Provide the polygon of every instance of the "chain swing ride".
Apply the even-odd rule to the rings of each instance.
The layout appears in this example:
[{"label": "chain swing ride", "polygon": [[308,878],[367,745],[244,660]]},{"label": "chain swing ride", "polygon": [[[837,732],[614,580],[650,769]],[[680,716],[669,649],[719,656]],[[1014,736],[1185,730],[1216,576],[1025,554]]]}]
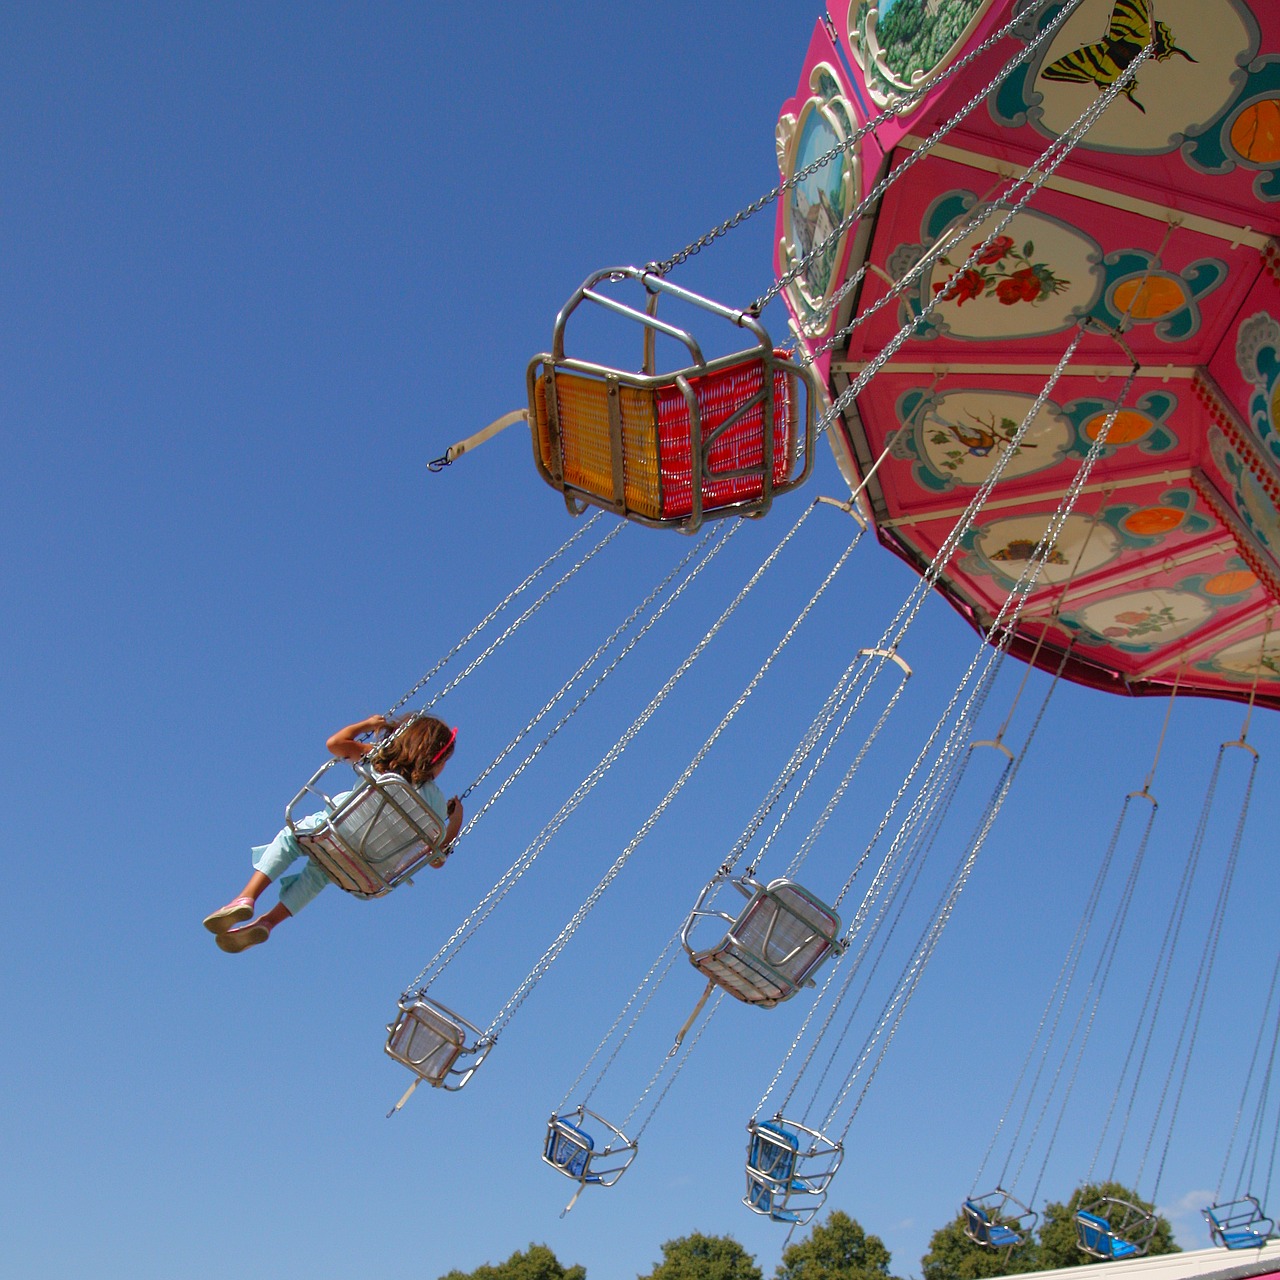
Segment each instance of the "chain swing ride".
[{"label": "chain swing ride", "polygon": [[[541,1158],[581,1189],[613,1186],[635,1161],[639,1141],[727,995],[770,1010],[825,979],[748,1125],[745,1205],[793,1228],[818,1212],[843,1158],[844,1142],[1061,678],[1124,694],[1197,694],[1280,708],[1280,645],[1270,621],[1280,590],[1280,208],[1280,19],[1255,0],[951,0],[923,43],[907,36],[924,0],[832,0],[811,41],[797,97],[784,106],[777,136],[782,179],[774,189],[666,261],[593,273],[556,316],[550,350],[529,362],[526,407],[445,451],[437,470],[517,421],[529,424],[536,471],[575,515],[598,510],[400,699],[410,701],[609,512],[631,523],[697,534],[707,520],[760,515],[812,474],[817,438],[827,438],[854,494],[843,507],[920,574],[891,625],[844,669],[735,843],[549,1118]],[[1014,1249],[1034,1229],[1039,1184],[1019,1198],[1018,1180],[1057,1097],[1042,1177],[1114,959],[1155,818],[1154,765],[1142,789],[1126,799],[1062,971],[963,1212],[968,1238],[990,1249]],[[679,683],[817,506],[808,507],[701,640],[402,994],[385,1049],[415,1077],[396,1111],[421,1081],[450,1092],[467,1082],[845,565],[855,536],[716,728],[487,1026],[441,1004],[431,989]],[[911,672],[899,649],[925,598],[938,590],[985,641],[831,904],[795,878],[895,707]],[[323,799],[326,823],[298,837],[331,879],[359,897],[374,897],[447,856],[438,822],[402,780],[357,766],[358,787],[343,798],[324,786],[328,763],[298,793]],[[463,793],[486,781],[536,729],[542,734],[463,829],[464,838],[741,527],[731,520],[699,539]],[[1004,757],[976,824],[850,1066],[843,1049],[980,746]],[[770,204],[777,206],[776,282],[746,310],[733,310],[670,282],[672,269]],[[706,986],[670,1050],[616,1124],[593,1100],[682,951]],[[1158,1188],[1199,1025],[1258,758],[1242,734],[1231,746],[1252,754],[1249,781],[1182,1028],[1138,1176],[1162,1127]],[[1279,1030],[1273,1033],[1234,1191],[1204,1211],[1215,1244],[1253,1248],[1273,1233],[1256,1178]],[[759,869],[886,667],[901,676],[782,876],[756,879]],[[1215,768],[1162,953],[1094,1156],[1095,1164],[1133,1064],[1116,1159],[1137,1097],[1216,787]],[[1019,694],[994,739],[977,740],[977,721],[1006,652],[1054,677],[1018,753],[1004,743]],[[1156,1223],[1142,1207],[1112,1199],[1082,1207],[1075,1218],[1080,1249],[1101,1259],[1141,1255]],[[566,328],[585,306],[620,318],[640,336],[639,373],[567,354]],[[618,535],[615,524],[421,709],[436,704]],[[750,335],[752,346],[708,360],[701,335],[658,314],[662,300]],[[1102,902],[1109,926],[1063,1051],[1049,1056]],[[1131,802],[1150,805],[1117,905],[1104,896]],[[976,1190],[1039,1046],[1039,1056],[996,1186]],[[788,305],[797,351],[779,351],[759,317],[778,296]],[[862,873],[875,866],[848,927],[839,912]],[[684,352],[677,370],[658,371],[658,338]],[[1238,1128],[1264,1047],[1261,1029],[1236,1119]],[[745,872],[736,867],[787,796]]]}]

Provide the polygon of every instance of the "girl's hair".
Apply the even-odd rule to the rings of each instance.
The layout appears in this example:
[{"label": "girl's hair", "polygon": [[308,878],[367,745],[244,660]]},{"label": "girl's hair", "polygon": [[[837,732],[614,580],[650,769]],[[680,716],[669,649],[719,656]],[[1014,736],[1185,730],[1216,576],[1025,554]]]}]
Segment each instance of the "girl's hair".
[{"label": "girl's hair", "polygon": [[453,752],[455,731],[436,717],[422,715],[413,718],[406,724],[400,722],[388,732],[396,734],[393,740],[377,747],[369,755],[368,760],[378,771],[396,773],[415,786],[433,777],[439,766],[449,759]]}]

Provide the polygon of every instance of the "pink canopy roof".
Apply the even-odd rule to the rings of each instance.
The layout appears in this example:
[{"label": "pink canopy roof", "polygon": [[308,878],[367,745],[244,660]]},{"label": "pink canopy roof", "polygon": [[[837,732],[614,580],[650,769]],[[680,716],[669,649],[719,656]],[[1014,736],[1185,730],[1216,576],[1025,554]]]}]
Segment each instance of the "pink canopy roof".
[{"label": "pink canopy roof", "polygon": [[[779,164],[787,177],[921,84],[922,99],[792,188],[778,210],[777,267],[784,272],[830,233],[887,172],[909,166],[868,214],[808,263],[784,295],[812,350],[849,322],[856,325],[818,364],[837,396],[910,320],[918,327],[830,428],[831,443],[853,484],[888,450],[865,490],[880,541],[923,571],[998,459],[1006,466],[990,498],[945,564],[938,586],[973,624],[985,630],[1024,569],[1121,392],[1132,362],[1107,330],[1120,331],[1141,367],[1082,494],[1049,548],[1019,621],[1013,651],[1055,670],[1067,650],[1069,677],[1127,693],[1187,692],[1246,699],[1280,707],[1280,626],[1270,620],[1280,593],[1280,243],[1280,60],[1280,7],[1255,0],[1154,0],[1086,0],[996,89],[981,93],[1062,9],[1059,0],[832,0],[830,24],[816,27],[796,97],[784,105],[778,129]],[[965,261],[1008,212],[1003,193],[1124,69],[1156,25],[1155,55],[1032,199],[966,268]],[[1097,321],[1016,448],[1009,442],[1085,317]],[[924,156],[920,142],[977,96],[979,105]],[[946,71],[1017,16],[1019,25],[952,77]],[[911,283],[911,269],[977,220]]]}]

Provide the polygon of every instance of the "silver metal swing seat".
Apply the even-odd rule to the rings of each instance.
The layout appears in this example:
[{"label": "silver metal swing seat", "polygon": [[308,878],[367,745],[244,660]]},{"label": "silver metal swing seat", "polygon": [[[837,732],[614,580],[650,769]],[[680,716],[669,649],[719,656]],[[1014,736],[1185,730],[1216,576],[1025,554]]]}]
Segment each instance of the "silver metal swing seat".
[{"label": "silver metal swing seat", "polygon": [[[363,899],[379,898],[410,877],[424,863],[438,868],[445,862],[444,825],[411,784],[398,774],[378,772],[362,761],[352,764],[359,784],[349,792],[330,795],[321,784],[325,774],[339,762],[330,760],[312,777],[286,808],[286,822],[301,846],[335,884]],[[324,806],[321,815],[294,818],[295,807],[312,806],[318,801]]]},{"label": "silver metal swing seat", "polygon": [[[417,1078],[409,1092],[423,1081],[435,1087],[455,1092],[464,1086],[485,1059],[494,1042],[483,1035],[478,1028],[451,1010],[427,997],[424,990],[401,996],[396,1019],[389,1025],[385,1052],[413,1072]],[[394,1110],[399,1109],[410,1094],[406,1094]]]},{"label": "silver metal swing seat", "polygon": [[1035,1228],[1039,1215],[1003,1188],[998,1186],[993,1191],[970,1197],[963,1202],[962,1209],[965,1235],[974,1243],[993,1249],[1011,1249],[1025,1242]]},{"label": "silver metal swing seat", "polygon": [[[582,1105],[565,1115],[552,1114],[549,1121],[541,1160],[563,1175],[578,1183],[578,1187],[564,1212],[571,1209],[584,1188],[589,1185],[608,1187],[614,1185],[635,1159],[638,1143],[627,1138],[621,1130],[598,1114]],[[597,1151],[594,1137],[587,1127],[588,1123],[607,1134],[605,1145]]]},{"label": "silver metal swing seat", "polygon": [[[795,882],[780,878],[763,885],[745,876],[728,882],[748,900],[736,917],[718,909],[709,901],[723,881],[719,876],[704,889],[682,929],[681,940],[692,964],[711,981],[742,1002],[770,1009],[813,983],[812,974],[829,956],[844,950],[838,936],[842,925],[836,912]],[[728,930],[716,945],[703,949],[694,945],[693,935],[707,919],[728,923]]]},{"label": "silver metal swing seat", "polygon": [[1106,1260],[1121,1260],[1145,1255],[1158,1226],[1156,1214],[1130,1202],[1112,1197],[1105,1197],[1076,1211],[1075,1220],[1078,1247],[1090,1256]]},{"label": "silver metal swing seat", "polygon": [[1214,1243],[1230,1250],[1262,1247],[1275,1233],[1275,1224],[1264,1212],[1258,1199],[1250,1194],[1242,1198],[1209,1206],[1201,1211],[1208,1222],[1211,1237]]},{"label": "silver metal swing seat", "polygon": [[[754,315],[731,309],[673,285],[660,276],[633,266],[595,272],[573,295],[556,318],[551,352],[535,356],[527,370],[527,389],[535,463],[542,478],[560,493],[575,516],[591,504],[646,525],[695,532],[706,517],[764,515],[776,495],[801,485],[812,469],[815,433],[813,374],[773,346],[770,336]],[[584,301],[636,323],[644,331],[640,373],[565,356],[565,327]],[[707,360],[693,334],[656,318],[658,300],[664,295],[731,323],[750,334],[756,345],[730,355]],[[656,334],[667,336],[683,346],[689,365],[669,373],[656,373]],[[628,281],[642,285],[643,309],[629,305],[601,289]]]},{"label": "silver metal swing seat", "polygon": [[818,1131],[776,1115],[772,1120],[761,1122],[753,1119],[749,1124],[746,1168],[747,1188],[742,1202],[753,1212],[790,1225],[801,1225],[811,1220],[825,1202],[829,1183],[839,1168],[843,1155],[842,1144],[830,1140]]}]

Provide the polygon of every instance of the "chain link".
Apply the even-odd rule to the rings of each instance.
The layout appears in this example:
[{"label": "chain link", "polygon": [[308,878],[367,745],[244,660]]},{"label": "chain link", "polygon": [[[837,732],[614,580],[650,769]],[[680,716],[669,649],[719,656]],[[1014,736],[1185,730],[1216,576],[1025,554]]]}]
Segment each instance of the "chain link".
[{"label": "chain link", "polygon": [[[1083,0],[1069,0],[1063,9],[1029,43],[1004,65],[997,75],[958,112],[950,117],[899,165],[884,176],[824,238],[814,244],[753,303],[750,312],[757,314],[808,269],[813,260],[838,242],[843,235],[880,200],[889,187],[903,176],[945,136],[1000,86],[1009,75],[1055,33]],[[951,67],[948,74],[954,74],[987,51],[1023,20],[1020,14]],[[848,140],[820,159],[821,163],[828,163],[834,153],[847,149],[868,132],[868,126],[864,126]],[[810,176],[819,160],[796,175],[796,180]],[[888,111],[868,124],[875,126],[899,111]],[[834,297],[827,307],[818,311],[819,318],[825,316],[836,303]],[[830,347],[824,347],[812,353],[815,359]],[[931,90],[937,82],[932,82],[923,89]]]},{"label": "chain link", "polygon": [[[940,74],[917,87],[854,130],[852,134],[733,215],[668,258],[648,264],[646,270],[662,277],[759,212],[840,156],[850,151],[866,136],[875,134],[882,125],[912,111],[926,95],[953,76],[959,74],[1018,26],[1023,20],[1019,14]],[[1039,37],[1008,64],[1000,80],[1032,53],[1039,43]],[[770,290],[749,309],[757,315],[784,285],[780,284]],[[952,119],[952,123],[963,118],[977,105],[976,100]],[[806,267],[812,255],[829,242],[825,240],[801,260]],[[1083,0],[1069,0],[1065,8],[1068,13],[1077,7]],[[1059,14],[1049,26],[1053,30],[1064,18]],[[789,276],[793,281],[798,271]]]},{"label": "chain link", "polygon": [[[430,986],[457,956],[536,859],[569,814],[599,779],[599,765],[545,826],[404,990],[409,991]],[[742,525],[740,521],[724,527],[716,542],[645,626],[615,658],[609,669],[600,675],[567,715],[572,715],[583,700],[591,694],[647,631],[714,559]],[[484,807],[489,807],[535,757],[540,746],[527,757]],[[478,815],[470,821],[473,827]]]},{"label": "chain link", "polygon": [[387,712],[387,718],[392,718],[459,652],[482,631],[540,576],[592,528],[604,513],[597,510],[589,519],[487,614],[417,681]]}]

